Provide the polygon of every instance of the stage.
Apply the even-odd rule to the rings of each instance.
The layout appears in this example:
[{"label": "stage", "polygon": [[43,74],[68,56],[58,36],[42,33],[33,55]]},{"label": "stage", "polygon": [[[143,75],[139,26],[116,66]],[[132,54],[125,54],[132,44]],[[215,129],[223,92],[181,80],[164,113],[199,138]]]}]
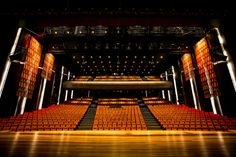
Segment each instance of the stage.
[{"label": "stage", "polygon": [[211,157],[224,156],[229,157],[236,156],[236,131],[223,131],[225,132],[217,131],[36,131],[22,132],[0,131],[0,152],[2,157],[9,156],[37,156],[41,157],[50,156],[79,156],[83,157],[90,156],[124,157],[129,156],[139,157],[160,156],[179,156],[183,157],[188,156],[195,156],[204,157],[213,156]]}]

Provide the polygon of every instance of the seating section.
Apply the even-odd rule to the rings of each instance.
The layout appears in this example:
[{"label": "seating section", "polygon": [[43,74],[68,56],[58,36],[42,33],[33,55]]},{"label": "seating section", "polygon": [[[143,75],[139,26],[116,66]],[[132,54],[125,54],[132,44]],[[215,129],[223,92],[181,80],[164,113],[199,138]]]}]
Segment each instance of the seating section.
[{"label": "seating section", "polygon": [[142,81],[141,77],[139,76],[95,76],[97,77],[93,80],[98,81]]},{"label": "seating section", "polygon": [[63,104],[76,105],[88,105],[92,103],[90,102],[94,99],[90,97],[86,97],[84,98],[77,98],[69,100],[63,103]]},{"label": "seating section", "polygon": [[125,101],[126,100],[120,101],[119,99],[115,100],[116,99],[110,99],[112,100],[108,101],[109,99],[104,100],[104,102],[101,98],[98,104],[97,111],[95,117],[93,126],[93,130],[147,130],[147,128],[141,112],[137,102],[136,100],[134,105],[133,101],[134,102],[133,100],[129,100]]},{"label": "seating section", "polygon": [[77,76],[72,80],[79,81],[88,81],[93,80],[93,77],[91,76]]},{"label": "seating section", "polygon": [[9,118],[0,119],[0,130],[22,131],[31,131],[52,130],[72,130],[77,129],[77,127],[79,123],[88,109],[88,105],[67,105],[61,104],[59,105],[51,105],[51,106],[47,108],[43,108],[42,110],[38,110],[31,112],[25,112],[25,113],[21,115],[13,116]]},{"label": "seating section", "polygon": [[236,128],[236,118],[228,118],[225,116],[221,116],[218,114],[213,114],[213,112],[206,112],[192,108],[190,108],[185,105],[179,105],[173,104],[169,102],[163,103],[158,104],[158,100],[152,101],[146,101],[144,102],[148,104],[149,111],[150,110],[154,116],[166,130],[202,130],[213,131],[222,130],[220,131],[235,130]]},{"label": "seating section", "polygon": [[142,79],[145,81],[160,81],[161,80],[160,77],[156,76],[144,76]]},{"label": "seating section", "polygon": [[[45,108],[31,112],[25,112],[24,114],[0,119],[0,130],[21,131],[62,130],[77,130],[80,123],[84,117],[93,99],[94,98],[77,98],[58,105],[52,105],[47,108]],[[167,130],[192,130],[221,131],[236,130],[236,118],[229,118],[225,116],[221,116],[218,114],[214,114],[211,112],[206,112],[189,107],[183,104],[178,105],[156,97],[149,98],[142,98],[147,108],[162,127]],[[138,104],[139,100],[136,98],[99,98],[97,108],[94,113],[96,112],[94,119],[93,118],[89,128],[93,130],[147,130],[147,126],[143,117],[143,115]]]}]

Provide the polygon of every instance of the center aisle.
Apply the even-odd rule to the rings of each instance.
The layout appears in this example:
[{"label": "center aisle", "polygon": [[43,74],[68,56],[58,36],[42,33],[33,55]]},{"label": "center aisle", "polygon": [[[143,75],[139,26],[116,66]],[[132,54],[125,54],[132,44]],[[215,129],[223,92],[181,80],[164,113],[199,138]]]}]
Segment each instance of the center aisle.
[{"label": "center aisle", "polygon": [[92,130],[93,125],[94,121],[94,116],[95,118],[97,108],[97,104],[92,103],[89,107],[83,118],[81,122],[78,126],[78,130]]}]

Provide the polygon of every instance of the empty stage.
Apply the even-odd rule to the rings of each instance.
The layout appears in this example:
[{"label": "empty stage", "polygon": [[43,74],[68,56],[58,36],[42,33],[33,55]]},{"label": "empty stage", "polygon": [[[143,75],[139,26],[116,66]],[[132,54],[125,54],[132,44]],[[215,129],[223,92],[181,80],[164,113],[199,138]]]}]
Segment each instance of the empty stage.
[{"label": "empty stage", "polygon": [[18,132],[0,131],[0,156],[37,156],[41,157],[50,156],[77,156],[84,157],[88,156],[117,157],[117,156],[124,157],[129,156],[133,157],[164,156],[193,156],[206,157],[210,156],[214,157],[221,156],[236,156],[236,131],[219,132],[213,131],[138,131],[44,131]]}]

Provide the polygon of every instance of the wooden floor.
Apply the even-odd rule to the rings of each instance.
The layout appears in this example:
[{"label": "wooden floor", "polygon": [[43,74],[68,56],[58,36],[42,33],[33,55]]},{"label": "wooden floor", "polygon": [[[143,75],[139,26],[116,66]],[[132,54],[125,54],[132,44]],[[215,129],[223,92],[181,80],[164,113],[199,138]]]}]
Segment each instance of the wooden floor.
[{"label": "wooden floor", "polygon": [[183,157],[187,156],[198,157],[236,157],[236,131],[221,132],[189,131],[115,131],[53,131],[19,132],[0,131],[0,157],[11,156],[18,156],[41,157],[52,156],[85,157],[89,156],[102,157],[148,157],[152,156],[159,157],[169,157],[174,156]]}]

